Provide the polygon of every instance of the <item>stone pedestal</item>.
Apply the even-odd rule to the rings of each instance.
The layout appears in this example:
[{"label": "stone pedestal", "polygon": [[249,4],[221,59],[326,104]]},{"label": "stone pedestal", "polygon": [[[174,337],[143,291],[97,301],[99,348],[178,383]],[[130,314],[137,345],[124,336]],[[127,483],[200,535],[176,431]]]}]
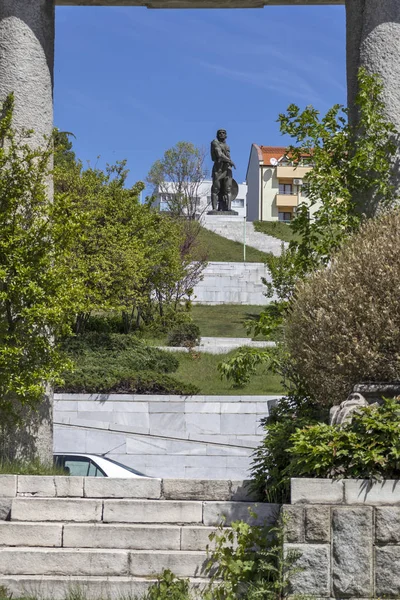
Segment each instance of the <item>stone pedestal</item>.
[{"label": "stone pedestal", "polygon": [[238,216],[238,212],[233,210],[221,211],[216,210],[212,210],[207,212],[207,215],[218,216]]}]

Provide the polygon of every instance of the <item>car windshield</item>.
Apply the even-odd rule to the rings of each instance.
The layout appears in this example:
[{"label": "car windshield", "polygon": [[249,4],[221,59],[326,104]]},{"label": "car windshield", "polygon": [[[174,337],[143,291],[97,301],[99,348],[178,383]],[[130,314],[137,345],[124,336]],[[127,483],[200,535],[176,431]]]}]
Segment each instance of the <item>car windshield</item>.
[{"label": "car windshield", "polygon": [[125,469],[137,475],[146,477],[146,475],[132,468],[128,467],[128,466],[117,461],[116,461],[104,456],[101,456],[101,458],[120,467]]}]

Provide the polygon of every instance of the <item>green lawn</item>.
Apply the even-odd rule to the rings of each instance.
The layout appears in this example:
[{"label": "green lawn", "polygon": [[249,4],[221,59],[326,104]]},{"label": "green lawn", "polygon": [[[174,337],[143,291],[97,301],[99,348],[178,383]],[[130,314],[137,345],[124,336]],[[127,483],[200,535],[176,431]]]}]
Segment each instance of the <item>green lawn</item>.
[{"label": "green lawn", "polygon": [[192,312],[193,321],[200,327],[201,335],[207,337],[247,337],[246,329],[243,324],[243,320],[256,320],[265,307],[257,305],[218,305],[214,306],[200,305],[193,305]]},{"label": "green lawn", "polygon": [[253,224],[256,231],[275,237],[282,240],[282,241],[289,242],[293,240],[299,240],[299,236],[293,233],[290,225],[282,222],[276,221],[255,221]]},{"label": "green lawn", "polygon": [[234,352],[223,355],[214,355],[203,353],[199,353],[192,356],[186,352],[181,352],[175,355],[179,357],[179,366],[174,375],[178,380],[198,386],[200,395],[271,395],[283,393],[279,377],[265,372],[265,367],[259,367],[257,374],[251,378],[251,382],[246,386],[242,388],[233,388],[231,383],[224,379],[222,380],[217,368],[217,364],[232,356]]},{"label": "green lawn", "polygon": [[[243,249],[243,244],[239,242],[235,242],[208,230],[202,227],[199,236],[199,241],[207,251],[207,257],[209,261],[234,262],[244,262]],[[246,245],[246,262],[265,262],[268,254]]]}]

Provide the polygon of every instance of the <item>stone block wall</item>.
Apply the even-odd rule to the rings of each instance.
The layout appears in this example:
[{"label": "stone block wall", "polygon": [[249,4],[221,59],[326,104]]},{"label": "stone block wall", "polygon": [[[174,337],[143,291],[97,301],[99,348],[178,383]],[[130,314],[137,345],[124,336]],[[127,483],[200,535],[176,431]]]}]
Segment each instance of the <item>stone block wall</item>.
[{"label": "stone block wall", "polygon": [[270,299],[265,296],[266,289],[261,280],[264,276],[270,282],[270,277],[269,272],[263,263],[209,262],[203,273],[203,279],[194,288],[193,303],[198,304],[216,305],[221,304],[264,305],[269,303]]},{"label": "stone block wall", "polygon": [[261,443],[263,432],[260,423],[261,418],[268,415],[270,407],[278,400],[279,396],[178,396],[111,394],[107,395],[69,394],[56,394],[54,405],[54,449],[56,453],[73,452],[102,454],[108,452],[107,456],[130,466],[152,477],[204,479],[248,479],[252,451]]},{"label": "stone block wall", "polygon": [[292,503],[282,508],[288,518],[285,549],[300,554],[297,564],[301,569],[291,577],[293,593],[321,598],[359,599],[364,598],[399,598],[400,594],[400,481],[371,482],[367,480],[343,480],[337,481],[314,479],[293,479],[292,484]]}]

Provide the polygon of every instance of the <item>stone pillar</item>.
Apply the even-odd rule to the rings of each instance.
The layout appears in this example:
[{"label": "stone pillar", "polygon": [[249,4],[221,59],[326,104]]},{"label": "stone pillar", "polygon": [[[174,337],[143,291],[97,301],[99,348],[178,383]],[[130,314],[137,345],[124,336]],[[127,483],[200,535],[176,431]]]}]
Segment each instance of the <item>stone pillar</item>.
[{"label": "stone pillar", "polygon": [[51,134],[53,126],[53,76],[54,54],[54,19],[55,13],[53,0],[0,0],[0,101],[4,100],[7,94],[14,91],[15,97],[14,127],[19,128],[29,128],[35,130],[35,140],[40,143],[44,135]]},{"label": "stone pillar", "polygon": [[[55,13],[54,0],[0,0],[0,103],[12,91],[15,97],[15,105],[13,125],[17,130],[33,129],[35,133],[30,142],[39,147],[43,142],[43,136],[51,135],[53,127],[53,81]],[[28,415],[26,431],[22,432],[21,444],[16,451],[16,455],[35,456],[46,463],[52,460],[52,394],[50,391],[45,397],[37,415]],[[52,186],[49,180],[48,193],[52,197]]]},{"label": "stone pillar", "polygon": [[[347,66],[348,104],[350,111],[350,122],[355,122],[357,118],[357,112],[354,107],[354,100],[357,93],[357,74],[360,66],[365,66],[370,72],[379,74],[383,80],[384,86],[383,98],[386,106],[386,116],[395,126],[400,133],[400,4],[399,0],[346,0],[347,30]],[[394,182],[400,191],[400,142],[399,145],[399,158],[395,162],[395,177]],[[367,207],[366,214],[374,212],[375,207],[373,202]]]}]

